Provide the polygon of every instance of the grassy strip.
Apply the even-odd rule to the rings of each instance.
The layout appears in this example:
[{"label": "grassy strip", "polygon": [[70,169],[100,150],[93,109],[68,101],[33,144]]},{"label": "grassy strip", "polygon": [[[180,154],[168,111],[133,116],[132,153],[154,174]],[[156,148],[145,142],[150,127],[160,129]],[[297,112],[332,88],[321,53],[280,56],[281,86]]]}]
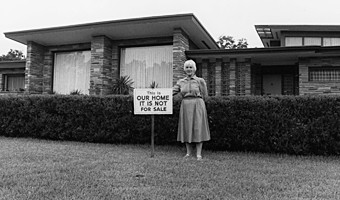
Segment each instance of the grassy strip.
[{"label": "grassy strip", "polygon": [[193,158],[185,160],[181,158],[185,152],[183,147],[156,146],[156,154],[154,158],[150,158],[150,147],[145,145],[117,145],[37,140],[0,137],[0,199],[35,199],[166,199],[340,199],[340,162],[339,157],[330,157],[312,156],[308,157],[264,154],[219,152],[204,151],[204,161],[197,161]]}]

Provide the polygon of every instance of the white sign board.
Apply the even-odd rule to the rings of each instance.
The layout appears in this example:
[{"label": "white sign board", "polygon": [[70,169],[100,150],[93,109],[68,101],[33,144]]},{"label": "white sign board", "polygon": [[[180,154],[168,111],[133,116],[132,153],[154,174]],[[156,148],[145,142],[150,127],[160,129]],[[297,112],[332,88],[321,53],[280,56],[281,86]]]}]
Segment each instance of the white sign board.
[{"label": "white sign board", "polygon": [[134,103],[134,114],[145,114],[147,115],[152,114],[150,115],[157,114],[172,114],[173,107],[172,88],[157,88],[153,89],[149,88],[151,89],[134,89],[134,97],[133,95]]}]

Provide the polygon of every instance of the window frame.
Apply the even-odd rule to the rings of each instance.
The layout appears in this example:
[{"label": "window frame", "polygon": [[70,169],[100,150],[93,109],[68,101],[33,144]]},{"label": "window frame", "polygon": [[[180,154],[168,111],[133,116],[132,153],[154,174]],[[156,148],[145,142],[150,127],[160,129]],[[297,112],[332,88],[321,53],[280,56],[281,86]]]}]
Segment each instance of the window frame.
[{"label": "window frame", "polygon": [[[320,83],[339,83],[340,81],[340,66],[322,66],[324,67],[318,66],[314,66],[316,67],[308,67],[308,80],[309,82]],[[339,75],[337,80],[331,80],[332,76],[333,75],[328,75],[331,77],[328,79],[323,80],[319,78],[318,80],[313,80],[312,77],[311,73],[318,71],[319,71],[322,70],[324,71],[327,70],[337,71]],[[324,74],[322,74],[318,76],[324,76]]]},{"label": "window frame", "polygon": [[[120,46],[119,49],[119,60],[118,69],[119,76],[125,76],[127,75],[125,71],[123,74],[122,69],[123,61],[124,59],[122,58],[123,54],[122,51],[131,48],[144,48],[161,47],[166,47],[170,48],[172,53],[168,55],[171,57],[171,65],[172,65],[171,69],[172,71],[169,77],[170,77],[171,88],[173,84],[173,65],[174,61],[173,48],[173,44],[169,43],[163,43],[161,44],[157,44],[139,45],[128,45]],[[150,86],[148,85],[144,86],[146,87],[135,87],[137,88],[147,88]],[[129,75],[128,75],[133,81],[134,82],[136,81]],[[158,87],[162,88],[161,86]],[[135,86],[135,85],[133,86],[134,88]]]},{"label": "window frame", "polygon": [[[7,74],[3,74],[3,87],[2,85],[3,91],[10,92],[21,92],[25,91],[25,73],[5,73]],[[8,87],[9,83],[8,82],[9,77],[22,77],[24,79],[24,83],[23,88],[19,88],[14,90],[9,90]],[[20,90],[21,89],[23,90]]]}]

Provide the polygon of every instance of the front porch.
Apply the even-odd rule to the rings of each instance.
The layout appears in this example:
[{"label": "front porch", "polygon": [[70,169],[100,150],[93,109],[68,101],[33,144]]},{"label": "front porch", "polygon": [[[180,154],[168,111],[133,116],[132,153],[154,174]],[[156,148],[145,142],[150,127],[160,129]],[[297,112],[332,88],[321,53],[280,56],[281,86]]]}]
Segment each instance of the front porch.
[{"label": "front porch", "polygon": [[186,51],[187,58],[195,61],[197,65],[197,75],[205,79],[207,83],[208,91],[210,96],[233,96],[256,95],[300,95],[307,94],[304,88],[311,85],[308,79],[309,74],[308,67],[308,62],[312,62],[316,56],[322,58],[327,55],[320,55],[317,47],[305,47],[301,48],[295,47],[281,47],[279,48],[264,48],[242,49],[200,50],[196,50]]}]

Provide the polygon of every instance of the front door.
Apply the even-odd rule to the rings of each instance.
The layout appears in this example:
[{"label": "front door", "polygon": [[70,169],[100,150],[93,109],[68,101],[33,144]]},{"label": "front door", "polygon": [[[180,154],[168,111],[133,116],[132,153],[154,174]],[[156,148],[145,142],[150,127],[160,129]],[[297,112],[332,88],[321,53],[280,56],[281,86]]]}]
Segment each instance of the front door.
[{"label": "front door", "polygon": [[281,74],[264,74],[263,77],[263,94],[266,95],[281,95],[282,93],[282,78]]}]

